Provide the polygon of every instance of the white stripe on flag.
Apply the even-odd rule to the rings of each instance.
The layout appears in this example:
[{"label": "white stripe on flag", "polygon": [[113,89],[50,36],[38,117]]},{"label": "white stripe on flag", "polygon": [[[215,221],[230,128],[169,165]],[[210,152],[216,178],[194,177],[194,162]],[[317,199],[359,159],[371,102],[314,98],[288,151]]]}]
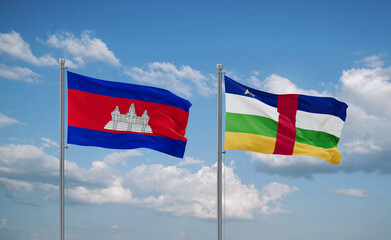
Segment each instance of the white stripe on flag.
[{"label": "white stripe on flag", "polygon": [[277,122],[278,122],[279,113],[277,112],[277,108],[273,107],[262,102],[254,98],[239,95],[235,94],[226,93],[226,112],[234,113],[251,115],[255,115],[269,118]]},{"label": "white stripe on flag", "polygon": [[[277,108],[273,107],[262,102],[254,98],[239,95],[235,94],[226,93],[226,112],[259,116],[266,117],[278,122],[279,113],[277,112]],[[320,131],[328,133],[340,138],[342,129],[344,124],[344,121],[334,115],[324,114],[311,113],[298,110],[296,116],[296,127],[309,130]]]},{"label": "white stripe on flag", "polygon": [[334,116],[335,115],[323,114],[311,113],[303,111],[298,110],[296,114],[296,127],[299,128],[317,131],[320,131],[328,133],[340,138],[342,130],[344,123],[344,121],[338,117]]}]

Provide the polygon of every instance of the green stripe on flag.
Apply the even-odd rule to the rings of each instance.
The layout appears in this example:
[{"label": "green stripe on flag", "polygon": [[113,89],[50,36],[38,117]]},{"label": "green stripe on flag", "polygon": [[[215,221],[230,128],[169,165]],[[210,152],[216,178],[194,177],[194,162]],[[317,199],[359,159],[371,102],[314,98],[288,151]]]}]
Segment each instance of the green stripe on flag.
[{"label": "green stripe on flag", "polygon": [[[259,116],[253,115],[241,114],[226,112],[226,132],[235,132],[256,134],[269,137],[276,138],[277,132],[278,123],[275,121],[266,117]],[[297,128],[295,140],[297,142],[313,146],[325,148],[329,149],[330,148],[336,147],[339,141],[339,138],[333,135],[323,132],[311,130]]]},{"label": "green stripe on flag", "polygon": [[275,121],[266,117],[251,115],[232,113],[226,112],[226,132],[236,132],[256,134],[274,138],[276,138],[277,134],[277,129],[278,123]]},{"label": "green stripe on flag", "polygon": [[297,142],[310,145],[329,149],[330,148],[336,147],[339,141],[339,138],[333,135],[323,132],[311,130],[297,128],[297,130],[295,140]]}]

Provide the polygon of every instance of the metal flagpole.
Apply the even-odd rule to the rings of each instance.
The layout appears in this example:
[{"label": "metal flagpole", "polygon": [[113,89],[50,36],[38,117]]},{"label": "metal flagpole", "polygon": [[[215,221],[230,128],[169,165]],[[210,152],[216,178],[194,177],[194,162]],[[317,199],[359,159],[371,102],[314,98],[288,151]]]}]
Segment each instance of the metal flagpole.
[{"label": "metal flagpole", "polygon": [[64,221],[64,116],[64,69],[65,59],[60,58],[62,59],[59,59],[60,69],[60,123],[60,214],[61,234],[61,240],[65,240]]},{"label": "metal flagpole", "polygon": [[218,72],[217,71],[218,85],[218,125],[218,151],[217,172],[217,204],[218,226],[218,240],[222,240],[222,71],[221,73],[223,66],[222,64],[217,64],[217,68]]}]

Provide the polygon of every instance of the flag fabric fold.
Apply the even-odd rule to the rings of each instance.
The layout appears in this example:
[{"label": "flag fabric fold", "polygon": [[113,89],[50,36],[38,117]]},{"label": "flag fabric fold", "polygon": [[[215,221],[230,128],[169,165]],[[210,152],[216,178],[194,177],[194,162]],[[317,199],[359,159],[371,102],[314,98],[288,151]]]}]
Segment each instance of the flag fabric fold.
[{"label": "flag fabric fold", "polygon": [[297,155],[307,155],[319,157],[333,164],[338,164],[341,159],[341,155],[337,148],[346,116],[347,104],[330,97],[319,97],[296,94],[284,94],[278,95],[260,91],[241,84],[225,76],[226,116],[225,144],[224,148],[228,150],[242,150],[258,152],[266,154]]},{"label": "flag fabric fold", "polygon": [[191,104],[188,100],[179,97],[167,90],[153,87],[117,82],[105,81],[81,75],[67,71],[68,85],[68,135],[67,142],[71,144],[118,149],[148,148],[174,156],[182,158],[184,154],[187,141],[185,135]]}]

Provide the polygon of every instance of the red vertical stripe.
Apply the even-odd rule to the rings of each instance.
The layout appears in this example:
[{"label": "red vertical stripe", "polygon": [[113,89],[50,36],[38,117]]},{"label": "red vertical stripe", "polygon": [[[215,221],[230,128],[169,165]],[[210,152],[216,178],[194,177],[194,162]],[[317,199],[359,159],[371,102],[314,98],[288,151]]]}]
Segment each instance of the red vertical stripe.
[{"label": "red vertical stripe", "polygon": [[295,124],[296,120],[296,115],[298,103],[298,94],[287,94],[285,95],[278,95],[278,101],[277,110],[279,113],[279,119],[277,131],[276,143],[273,155],[274,154],[292,155],[294,147],[296,132],[296,128]]}]

